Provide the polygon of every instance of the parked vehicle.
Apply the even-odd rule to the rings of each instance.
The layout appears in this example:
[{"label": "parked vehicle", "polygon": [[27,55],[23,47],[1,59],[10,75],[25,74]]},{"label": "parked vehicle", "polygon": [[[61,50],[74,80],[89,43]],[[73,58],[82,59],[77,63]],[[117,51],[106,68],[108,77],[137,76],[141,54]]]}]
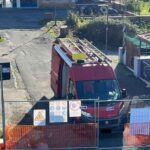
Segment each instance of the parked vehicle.
[{"label": "parked vehicle", "polygon": [[[83,99],[88,100],[82,102],[82,106],[86,106],[84,107],[87,108],[82,110],[82,117],[80,117],[80,120],[89,122],[93,122],[95,118],[99,118],[98,119],[100,123],[100,127],[103,128],[117,127],[124,123],[127,117],[129,106],[129,102],[124,102],[119,100],[126,97],[126,90],[120,90],[116,76],[110,64],[111,60],[103,53],[88,41],[86,40],[82,40],[78,39],[74,42],[67,38],[62,39],[58,39],[58,43],[54,43],[52,47],[52,52],[51,75],[51,86],[57,99],[67,98],[68,99]],[[94,100],[100,102],[103,100],[104,102],[95,107]],[[87,99],[91,99],[94,101],[91,101]],[[97,113],[95,115],[95,108]]]}]

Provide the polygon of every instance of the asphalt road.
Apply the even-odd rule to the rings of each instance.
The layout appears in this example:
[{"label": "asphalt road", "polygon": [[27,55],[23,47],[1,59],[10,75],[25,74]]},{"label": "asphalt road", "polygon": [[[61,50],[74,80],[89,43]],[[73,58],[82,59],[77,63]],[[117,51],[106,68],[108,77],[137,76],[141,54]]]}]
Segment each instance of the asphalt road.
[{"label": "asphalt road", "polygon": [[[43,23],[44,14],[48,10],[37,10],[39,9],[31,10],[20,10],[13,9],[8,10],[4,9],[5,10],[0,10],[0,35],[4,36],[6,40],[5,42],[0,44],[0,57],[11,60],[13,74],[12,75],[12,80],[4,82],[5,96],[5,100],[16,100],[19,102],[14,102],[7,106],[6,105],[7,110],[6,117],[9,116],[8,120],[13,122],[18,121],[21,117],[21,115],[19,119],[16,116],[22,112],[24,114],[31,110],[31,106],[30,101],[33,100],[39,101],[41,99],[49,99],[53,96],[53,92],[50,87],[50,75],[51,45],[50,40],[51,40],[49,35],[45,34],[46,30]],[[130,76],[130,74],[127,70],[126,74],[129,74],[129,76],[119,74],[119,81],[122,87],[129,89],[129,92],[132,97],[137,96],[148,95],[150,90],[145,88],[145,84],[138,80],[134,80],[132,87],[130,86],[131,80],[127,83]],[[100,141],[100,147],[111,147],[122,146],[122,133],[101,133],[99,143]],[[57,11],[58,15],[66,14],[62,11]],[[22,100],[28,101],[24,105],[21,101]],[[139,83],[141,84],[135,87],[135,83]],[[139,87],[138,88],[135,94],[135,88]],[[141,86],[143,90],[140,90]]]},{"label": "asphalt road", "polygon": [[[16,68],[21,78],[16,81],[18,85],[23,80],[24,88],[27,92],[30,99],[38,100],[44,97],[51,98],[53,93],[50,89],[50,79],[49,75],[50,69],[50,36],[43,34],[46,32],[45,28],[42,28],[44,24],[42,24],[44,19],[44,15],[46,12],[50,12],[50,10],[39,10],[31,9],[27,10],[5,9],[0,9],[0,19],[1,17],[0,26],[0,35],[5,36],[3,37],[7,40],[1,44],[1,50],[0,55],[4,58],[9,60],[13,63],[12,69]],[[13,83],[14,75],[11,81],[6,81],[9,83],[6,85],[6,89],[12,80],[12,87],[14,87]],[[6,99],[11,100],[11,97]],[[22,97],[20,94],[20,100]]]},{"label": "asphalt road", "polygon": [[19,55],[17,55],[16,59],[17,65],[19,69],[21,75],[23,79],[24,83],[27,88],[29,94],[31,98],[36,100],[36,101],[43,98],[44,97],[48,99],[50,99],[53,95],[52,91],[50,88],[50,67],[51,53],[50,49],[51,49],[50,45],[50,41],[48,37],[44,35],[33,40],[32,42],[21,48],[21,51]]},{"label": "asphalt road", "polygon": [[119,82],[120,88],[123,89],[125,88],[127,91],[128,98],[132,99],[133,98],[138,100],[139,99],[146,99],[150,98],[150,88],[146,86],[148,85],[147,84],[143,82],[143,81],[138,78],[135,77],[133,73],[133,72],[128,69],[123,65],[122,64],[118,64],[118,51],[116,50],[112,51],[108,50],[110,51],[102,51],[107,54],[110,59],[112,59],[112,65],[115,71],[117,78]]}]

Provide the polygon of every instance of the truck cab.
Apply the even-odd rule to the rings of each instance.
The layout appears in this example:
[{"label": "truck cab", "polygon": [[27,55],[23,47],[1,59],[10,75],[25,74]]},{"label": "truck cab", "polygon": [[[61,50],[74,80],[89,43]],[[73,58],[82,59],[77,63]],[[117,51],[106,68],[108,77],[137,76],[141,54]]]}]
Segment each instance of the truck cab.
[{"label": "truck cab", "polygon": [[[83,107],[84,106],[87,108],[82,110],[82,121],[87,122],[94,122],[95,118],[100,122],[100,128],[106,128],[119,126],[124,123],[126,119],[129,106],[129,102],[121,101],[121,99],[126,97],[126,90],[120,90],[119,85],[114,72],[110,64],[111,60],[104,54],[93,45],[89,42],[87,40],[83,41],[79,39],[75,42],[73,42],[68,39],[60,39],[58,44],[54,44],[52,48],[51,82],[51,86],[54,92],[56,98],[63,99],[80,99]],[[97,112],[95,115],[95,107]],[[94,106],[96,101],[96,107]]]}]

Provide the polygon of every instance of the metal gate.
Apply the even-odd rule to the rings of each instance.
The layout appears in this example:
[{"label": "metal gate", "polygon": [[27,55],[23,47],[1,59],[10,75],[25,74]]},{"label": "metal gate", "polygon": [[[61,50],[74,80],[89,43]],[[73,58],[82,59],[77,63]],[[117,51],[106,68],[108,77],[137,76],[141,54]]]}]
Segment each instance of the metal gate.
[{"label": "metal gate", "polygon": [[[132,100],[128,99],[120,100],[114,100],[102,101],[97,99],[95,100],[41,100],[37,102],[29,101],[5,101],[5,111],[6,124],[5,128],[6,142],[6,149],[41,149],[63,149],[65,150],[70,149],[80,150],[84,149],[89,150],[104,150],[106,149],[111,150],[124,149],[122,150],[135,149],[140,150],[144,147],[150,148],[150,99],[145,100],[137,99]],[[102,119],[99,112],[104,113],[100,109],[107,104],[108,107],[106,108],[108,112],[114,109],[113,105],[117,104],[116,107],[127,102],[132,102],[129,108],[129,112],[136,111],[137,112],[143,110],[143,113],[146,109],[145,117],[147,122],[141,123],[136,123],[132,122],[132,115],[126,116],[129,119],[119,124],[120,117],[115,119],[111,117],[106,119]],[[116,129],[109,130],[110,125],[118,125]],[[86,111],[87,107],[93,107],[93,110],[89,109],[90,114]],[[80,114],[82,119],[79,121],[77,116]],[[60,117],[59,111],[61,111],[62,116]],[[79,107],[81,111],[76,111]],[[120,114],[123,113],[121,108]],[[74,110],[76,113],[73,113]]]},{"label": "metal gate", "polygon": [[[5,102],[5,109],[10,111],[5,112],[6,120],[6,126],[5,130],[6,136],[6,149],[36,149],[40,148],[49,149],[81,149],[96,149],[98,144],[97,137],[98,124],[94,120],[89,122],[78,122],[78,118],[73,116],[78,114],[73,112],[80,107],[77,100],[73,101],[63,100],[42,100],[38,102],[31,102],[23,101],[17,102],[13,101],[9,102]],[[89,103],[93,103],[93,99],[92,101]],[[86,102],[81,101],[85,104]]]}]

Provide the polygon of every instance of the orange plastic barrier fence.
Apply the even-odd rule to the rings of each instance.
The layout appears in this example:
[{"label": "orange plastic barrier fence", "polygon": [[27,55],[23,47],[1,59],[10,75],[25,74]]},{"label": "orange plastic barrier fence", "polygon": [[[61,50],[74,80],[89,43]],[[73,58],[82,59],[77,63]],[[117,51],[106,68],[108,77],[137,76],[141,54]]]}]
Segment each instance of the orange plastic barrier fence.
[{"label": "orange plastic barrier fence", "polygon": [[[124,146],[139,146],[150,145],[150,134],[149,136],[140,134],[135,135],[131,135],[130,132],[130,127],[131,125],[130,124],[126,124],[124,130],[123,134],[124,142]],[[138,127],[138,124],[137,125]]]},{"label": "orange plastic barrier fence", "polygon": [[0,150],[4,150],[4,146],[3,143],[0,143]]},{"label": "orange plastic barrier fence", "polygon": [[37,148],[59,148],[78,147],[96,147],[96,124],[63,124],[59,125],[39,126],[38,127],[30,125],[21,125],[13,126],[11,125],[6,127],[6,148],[9,149],[18,149]]}]

